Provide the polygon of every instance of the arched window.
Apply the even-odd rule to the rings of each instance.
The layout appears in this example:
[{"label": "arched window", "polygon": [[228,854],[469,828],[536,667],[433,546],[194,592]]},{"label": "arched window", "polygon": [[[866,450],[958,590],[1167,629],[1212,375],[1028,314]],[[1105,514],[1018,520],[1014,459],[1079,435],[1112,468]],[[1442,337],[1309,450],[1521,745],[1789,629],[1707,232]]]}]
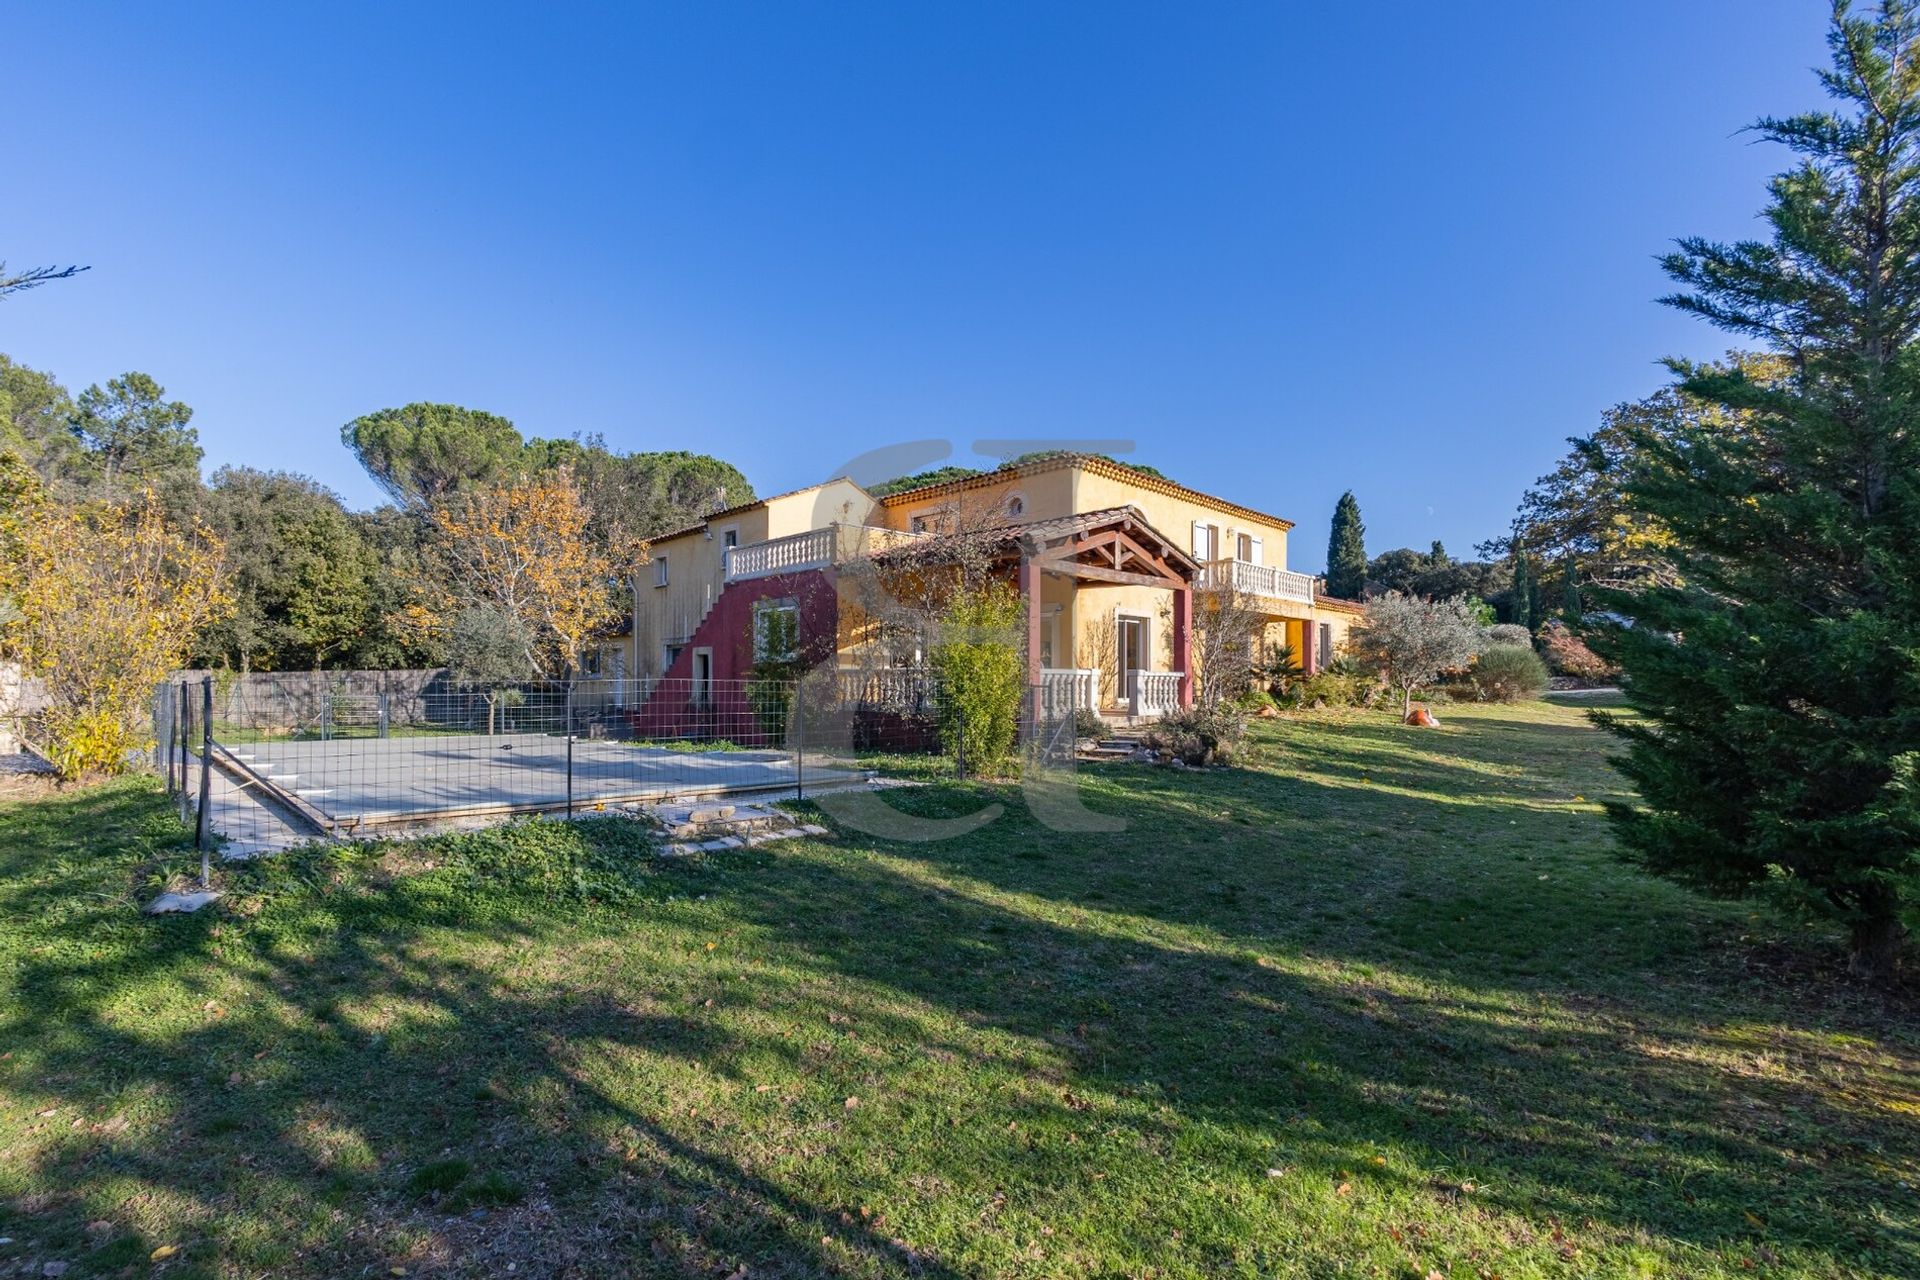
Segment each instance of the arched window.
[{"label": "arched window", "polygon": [[1008,496],[1005,503],[1005,510],[1008,517],[1014,519],[1022,518],[1026,511],[1026,500],[1023,493],[1016,491]]}]

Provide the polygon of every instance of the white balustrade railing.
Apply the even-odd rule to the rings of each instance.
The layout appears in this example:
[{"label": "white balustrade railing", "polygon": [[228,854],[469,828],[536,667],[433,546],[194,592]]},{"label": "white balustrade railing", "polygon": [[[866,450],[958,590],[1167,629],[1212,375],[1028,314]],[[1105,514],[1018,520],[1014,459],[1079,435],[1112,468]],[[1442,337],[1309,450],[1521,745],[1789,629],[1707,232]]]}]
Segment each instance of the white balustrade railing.
[{"label": "white balustrade railing", "polygon": [[876,526],[836,523],[821,528],[727,549],[724,564],[724,581],[731,582],[836,565],[858,557],[893,548],[923,536],[906,531]]},{"label": "white balustrade railing", "polygon": [[1080,709],[1098,710],[1100,702],[1100,671],[1096,669],[1043,668],[1041,673],[1044,692],[1048,703],[1053,706]]},{"label": "white balustrade railing", "polygon": [[1156,718],[1179,709],[1180,685],[1185,673],[1136,670],[1131,673],[1129,696],[1130,714],[1135,718]]},{"label": "white balustrade railing", "polygon": [[925,668],[872,668],[840,667],[838,671],[840,694],[843,701],[868,706],[920,711],[934,706],[935,677]]},{"label": "white balustrade railing", "polygon": [[1230,586],[1244,594],[1311,604],[1314,598],[1314,578],[1310,575],[1240,560],[1217,560],[1203,566],[1202,584],[1211,587]]},{"label": "white balustrade railing", "polygon": [[729,582],[822,567],[833,563],[836,546],[836,525],[727,549],[724,564],[724,579]]}]

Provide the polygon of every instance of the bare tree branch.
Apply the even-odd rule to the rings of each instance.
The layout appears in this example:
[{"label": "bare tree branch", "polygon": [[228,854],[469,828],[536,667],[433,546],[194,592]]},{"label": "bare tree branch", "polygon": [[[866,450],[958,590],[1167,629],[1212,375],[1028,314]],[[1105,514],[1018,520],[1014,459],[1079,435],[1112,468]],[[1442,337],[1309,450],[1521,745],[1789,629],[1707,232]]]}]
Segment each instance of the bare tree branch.
[{"label": "bare tree branch", "polygon": [[49,282],[70,278],[91,268],[86,266],[71,265],[64,267],[49,266],[30,269],[15,275],[7,275],[5,262],[0,260],[0,297],[5,297],[17,292],[28,290]]}]

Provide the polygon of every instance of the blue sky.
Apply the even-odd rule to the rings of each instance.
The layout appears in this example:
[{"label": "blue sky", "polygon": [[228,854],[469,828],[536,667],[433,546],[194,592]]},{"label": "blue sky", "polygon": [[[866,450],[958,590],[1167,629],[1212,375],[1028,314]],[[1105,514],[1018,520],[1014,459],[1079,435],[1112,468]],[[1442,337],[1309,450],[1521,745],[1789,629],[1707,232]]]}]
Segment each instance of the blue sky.
[{"label": "blue sky", "polygon": [[1349,486],[1359,495],[1373,551],[1443,539],[1456,554],[1505,527],[1518,495],[1605,406],[1657,387],[1662,354],[1717,355],[1724,336],[1653,304],[1665,287],[1653,259],[1676,235],[1749,236],[1781,153],[1738,134],[1753,118],[1817,105],[1825,14],[1820,0],[1671,0],[1604,4],[1282,4],[1253,5],[695,4],[649,7],[10,5],[0,165],[9,180],[0,256],[15,266],[83,261],[89,274],[0,303],[0,350],[80,386],[140,368],[192,405],[209,460],[308,471],[360,506],[378,497],[337,438],[348,418],[412,400],[447,400],[506,414],[529,435],[600,431],[621,449],[694,448],[728,457],[765,493],[823,480],[849,458],[902,441],[996,439],[1133,441],[1133,456],[1200,488],[1296,519],[1293,567],[1319,569],[1333,502]]}]

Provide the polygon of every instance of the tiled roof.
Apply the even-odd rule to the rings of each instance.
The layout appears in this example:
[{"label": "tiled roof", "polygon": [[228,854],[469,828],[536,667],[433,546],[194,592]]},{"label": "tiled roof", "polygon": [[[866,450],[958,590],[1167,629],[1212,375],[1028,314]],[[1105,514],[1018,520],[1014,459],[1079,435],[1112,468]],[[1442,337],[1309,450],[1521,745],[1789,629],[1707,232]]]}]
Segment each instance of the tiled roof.
[{"label": "tiled roof", "polygon": [[1294,528],[1292,521],[1209,494],[1096,454],[1063,452],[1017,464],[1007,464],[993,471],[888,494],[878,500],[882,506],[891,507],[946,492],[958,492],[1004,481],[1009,478],[1027,476],[1068,467],[1076,467],[1109,478],[1131,483],[1150,491],[1210,505],[1223,511],[1288,529]]}]

